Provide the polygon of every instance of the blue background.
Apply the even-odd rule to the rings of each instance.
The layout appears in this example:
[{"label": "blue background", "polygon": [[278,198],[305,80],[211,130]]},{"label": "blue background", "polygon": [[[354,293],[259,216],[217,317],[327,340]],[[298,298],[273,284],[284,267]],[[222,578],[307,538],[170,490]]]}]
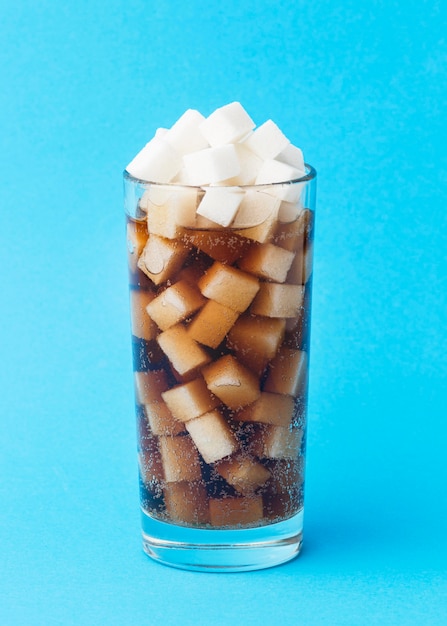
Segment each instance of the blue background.
[{"label": "blue background", "polygon": [[[172,624],[434,625],[447,623],[446,442],[447,315],[446,202],[447,8],[441,0],[256,1],[228,0],[224,3],[127,0],[5,1],[0,10],[1,213],[0,412],[0,622],[2,626]],[[159,126],[169,126],[190,106],[206,114],[232,100],[240,100],[258,124],[271,116],[319,171],[305,529],[305,547],[299,559],[281,567],[253,573],[212,575],[178,571],[155,564],[142,553],[140,543],[121,171]]]}]

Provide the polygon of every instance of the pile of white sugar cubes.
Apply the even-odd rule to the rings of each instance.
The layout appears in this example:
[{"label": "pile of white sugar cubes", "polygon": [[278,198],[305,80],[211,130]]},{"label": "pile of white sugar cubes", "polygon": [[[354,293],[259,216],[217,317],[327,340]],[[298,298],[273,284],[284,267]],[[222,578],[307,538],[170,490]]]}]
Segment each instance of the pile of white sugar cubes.
[{"label": "pile of white sugar cubes", "polygon": [[262,190],[276,202],[283,205],[282,210],[286,218],[295,215],[302,185],[289,183],[305,176],[306,170],[302,150],[293,145],[273,121],[269,120],[257,127],[240,102],[233,102],[217,109],[206,118],[198,110],[188,109],[169,129],[159,128],[153,137],[127,166],[126,170],[133,177],[141,181],[160,184],[171,184],[203,188],[204,194],[198,206],[194,207],[195,215],[223,227],[248,227],[259,221],[259,209],[252,214],[253,202],[250,198],[254,191],[252,185],[263,186]]}]

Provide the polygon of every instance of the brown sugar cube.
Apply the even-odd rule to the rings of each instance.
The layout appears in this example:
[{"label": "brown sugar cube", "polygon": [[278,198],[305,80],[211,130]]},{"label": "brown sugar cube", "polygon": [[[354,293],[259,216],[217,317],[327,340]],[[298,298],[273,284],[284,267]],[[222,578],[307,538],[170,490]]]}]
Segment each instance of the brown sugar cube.
[{"label": "brown sugar cube", "polygon": [[250,245],[250,241],[234,232],[226,230],[188,230],[184,236],[184,240],[188,245],[192,245],[200,251],[203,252],[213,259],[230,265],[243,255],[245,251]]},{"label": "brown sugar cube", "polygon": [[159,436],[159,446],[164,474],[164,478],[166,482],[192,481],[201,479],[201,473],[200,460],[195,446],[190,437],[186,436]]},{"label": "brown sugar cube", "polygon": [[234,419],[247,422],[256,422],[280,426],[287,427],[292,423],[294,412],[294,397],[280,394],[265,392],[261,392],[260,397],[254,402],[235,414]]},{"label": "brown sugar cube", "polygon": [[303,302],[304,292],[302,285],[296,285],[262,282],[259,291],[253,302],[250,310],[253,314],[275,318],[293,318],[298,315]]},{"label": "brown sugar cube", "polygon": [[195,222],[198,199],[198,189],[184,187],[177,189],[167,186],[158,188],[151,188],[147,199],[147,219],[148,229],[151,234],[155,234],[165,238],[172,239],[178,238],[183,232],[183,226],[193,226]]},{"label": "brown sugar cube", "polygon": [[190,374],[210,361],[210,357],[199,345],[193,338],[189,336],[185,328],[180,324],[171,327],[160,334],[157,338],[158,343],[163,351],[167,356],[172,366],[181,377]]},{"label": "brown sugar cube", "polygon": [[270,472],[259,462],[254,458],[244,454],[237,454],[232,457],[216,464],[215,468],[220,475],[241,494],[248,495],[267,482],[270,477]]},{"label": "brown sugar cube", "polygon": [[253,435],[249,445],[249,450],[259,458],[284,459],[296,459],[299,453],[302,439],[302,431],[298,429],[291,430],[282,426],[268,425],[261,429],[256,431]]},{"label": "brown sugar cube", "polygon": [[239,409],[255,401],[260,395],[259,381],[253,373],[241,364],[231,355],[225,355],[216,361],[208,365],[202,372],[209,390],[222,401],[225,405],[231,409]]},{"label": "brown sugar cube", "polygon": [[206,463],[213,463],[221,459],[234,453],[238,447],[238,443],[234,434],[222,414],[217,409],[186,422],[186,427],[193,441]]},{"label": "brown sugar cube", "polygon": [[144,409],[151,432],[155,435],[176,435],[185,432],[184,425],[174,418],[166,403],[162,400],[158,400],[144,405]]},{"label": "brown sugar cube", "polygon": [[259,283],[258,279],[235,268],[216,261],[205,273],[199,281],[199,287],[202,294],[208,298],[216,301],[238,312],[242,312],[246,310],[252,301],[259,289]]},{"label": "brown sugar cube", "polygon": [[134,372],[134,384],[136,400],[138,404],[147,404],[161,400],[161,393],[169,388],[166,374],[164,370],[150,370],[152,371],[138,372]]},{"label": "brown sugar cube", "polygon": [[278,283],[283,283],[286,279],[288,273],[294,258],[294,253],[271,243],[264,243],[256,246],[252,246],[242,258],[238,262],[239,268],[258,277]]},{"label": "brown sugar cube", "polygon": [[245,496],[228,497],[220,499],[211,498],[209,503],[210,517],[211,524],[216,527],[239,527],[253,524],[262,520],[263,516],[263,501],[261,495],[251,495]]},{"label": "brown sugar cube", "polygon": [[209,511],[207,495],[205,486],[200,482],[184,482],[168,483],[163,490],[167,515],[173,522],[193,525],[209,523]]},{"label": "brown sugar cube", "polygon": [[280,394],[286,394],[295,397],[305,392],[307,383],[307,364],[308,360],[306,352],[290,348],[283,346],[270,364],[266,380],[264,386],[264,391]]},{"label": "brown sugar cube", "polygon": [[239,316],[239,313],[228,307],[213,300],[208,300],[207,302],[187,327],[187,331],[190,336],[198,342],[215,349],[223,340]]},{"label": "brown sugar cube", "polygon": [[156,235],[150,235],[138,261],[137,266],[157,285],[163,283],[173,276],[181,267],[188,253],[188,248],[176,240],[171,240],[160,237]]},{"label": "brown sugar cube", "polygon": [[219,403],[218,399],[209,391],[203,378],[196,378],[196,379],[181,385],[172,388],[161,394],[175,419],[185,422],[200,416],[216,408]]},{"label": "brown sugar cube", "polygon": [[206,301],[198,289],[190,285],[185,281],[178,281],[161,292],[158,296],[154,298],[148,303],[146,308],[147,314],[162,330],[165,330],[181,321],[199,309]]},{"label": "brown sugar cube", "polygon": [[228,334],[227,345],[236,355],[238,360],[260,376],[264,370],[267,364],[275,355],[284,337],[285,327],[285,321],[283,320],[250,315],[246,315],[238,319]]},{"label": "brown sugar cube", "polygon": [[148,238],[147,221],[139,221],[129,220],[126,227],[127,233],[128,261],[129,268],[131,272],[135,272],[137,269],[137,265],[138,259],[144,248]]},{"label": "brown sugar cube", "polygon": [[149,291],[143,291],[131,289],[130,294],[131,329],[132,334],[137,337],[148,341],[154,339],[158,331],[157,326],[149,316],[146,310],[147,305],[154,299],[155,295]]}]

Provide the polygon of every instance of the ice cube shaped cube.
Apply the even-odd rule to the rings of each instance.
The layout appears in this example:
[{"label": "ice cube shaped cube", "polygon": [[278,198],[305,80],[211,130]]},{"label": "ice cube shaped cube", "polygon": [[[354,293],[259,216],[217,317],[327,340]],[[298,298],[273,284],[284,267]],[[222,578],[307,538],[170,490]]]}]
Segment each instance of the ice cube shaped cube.
[{"label": "ice cube shaped cube", "polygon": [[250,315],[244,315],[238,319],[228,334],[227,344],[240,362],[260,377],[267,364],[275,355],[283,339],[285,330],[285,320],[274,319]]},{"label": "ice cube shaped cube", "polygon": [[166,403],[160,399],[144,405],[144,409],[148,424],[152,433],[157,436],[164,435],[176,435],[185,432],[184,425],[174,418]]},{"label": "ice cube shaped cube", "polygon": [[231,409],[239,409],[255,401],[260,396],[259,380],[253,373],[236,360],[238,359],[231,355],[224,355],[224,356],[205,367],[202,372],[209,390],[222,401],[225,405]]},{"label": "ice cube shaped cube", "polygon": [[143,405],[161,400],[161,393],[169,388],[169,386],[166,374],[164,370],[152,370],[148,371],[140,371],[134,373],[134,385],[136,402]]},{"label": "ice cube shaped cube", "polygon": [[176,151],[166,140],[165,137],[155,137],[149,142],[144,147],[127,166],[126,170],[135,178],[146,181],[162,183],[167,183],[175,176],[182,166],[181,156]]},{"label": "ice cube shaped cube", "polygon": [[183,158],[183,163],[186,173],[188,184],[199,186],[213,184],[238,175],[241,169],[237,152],[233,144],[229,144],[216,147],[210,148],[187,154]]},{"label": "ice cube shaped cube", "polygon": [[162,332],[157,338],[158,343],[168,358],[174,370],[181,376],[186,376],[191,374],[206,364],[210,361],[210,357],[206,351],[188,334],[184,326],[177,324]]},{"label": "ice cube shaped cube", "polygon": [[197,209],[197,214],[202,216],[222,226],[228,226],[232,221],[244,196],[244,192],[239,187],[222,187],[217,186],[207,188],[204,196]]},{"label": "ice cube shaped cube", "polygon": [[292,422],[294,414],[294,397],[275,393],[261,392],[260,397],[254,402],[236,413],[234,417],[238,421],[263,423],[286,427],[290,426]]},{"label": "ice cube shaped cube", "polygon": [[291,143],[275,123],[271,120],[267,120],[267,121],[255,129],[253,133],[245,140],[243,145],[249,148],[250,150],[263,159],[274,159],[280,153]]},{"label": "ice cube shaped cube", "polygon": [[274,393],[281,394],[285,394],[296,397],[305,393],[307,385],[307,366],[308,362],[307,353],[304,351],[282,346],[275,357],[270,364],[268,374],[264,386],[264,390]]},{"label": "ice cube shaped cube", "polygon": [[163,490],[166,512],[170,520],[179,524],[193,525],[200,524],[207,524],[209,521],[209,513],[208,500],[205,486],[199,481],[191,482],[184,481],[168,483]]},{"label": "ice cube shaped cube", "polygon": [[234,324],[238,317],[239,313],[228,307],[213,300],[209,300],[197,314],[187,327],[188,334],[199,343],[212,348],[217,348]]},{"label": "ice cube shaped cube", "polygon": [[209,391],[203,378],[200,377],[184,384],[178,385],[162,393],[163,398],[175,418],[183,422],[193,419],[211,411],[219,405],[219,400]]},{"label": "ice cube shaped cube", "polygon": [[154,339],[157,333],[157,326],[147,313],[146,307],[151,303],[155,296],[154,292],[131,289],[130,292],[131,329],[132,335],[147,341]]},{"label": "ice cube shaped cube", "polygon": [[233,143],[247,135],[256,125],[239,102],[233,102],[217,109],[201,124],[200,129],[203,135],[208,141],[211,146],[218,146],[225,144]]},{"label": "ice cube shaped cube", "polygon": [[159,285],[166,281],[174,275],[182,265],[188,254],[188,248],[179,241],[166,239],[155,235],[150,235],[138,261],[138,267],[151,279],[154,284]]},{"label": "ice cube shaped cube", "polygon": [[292,264],[294,257],[294,253],[268,242],[251,247],[238,262],[239,268],[260,278],[278,283],[283,283],[286,279],[289,270]]},{"label": "ice cube shaped cube", "polygon": [[274,318],[292,318],[297,317],[302,306],[304,293],[304,287],[300,285],[273,283],[264,282],[260,284],[260,289],[249,310],[254,314]]},{"label": "ice cube shaped cube", "polygon": [[193,481],[201,479],[201,471],[199,455],[195,446],[188,434],[183,436],[159,436],[159,447],[162,463],[165,482]]},{"label": "ice cube shaped cube", "polygon": [[254,433],[248,449],[259,458],[284,459],[297,459],[299,455],[303,433],[301,429],[291,429],[280,426],[272,425],[267,425]]},{"label": "ice cube shaped cube", "polygon": [[246,310],[252,301],[259,289],[259,282],[257,278],[235,268],[216,261],[205,273],[199,281],[199,288],[204,296],[232,309],[238,312],[242,312]]},{"label": "ice cube shaped cube", "polygon": [[246,495],[251,494],[258,488],[266,483],[270,477],[270,473],[261,463],[251,456],[244,453],[237,453],[229,458],[218,462],[215,467],[218,473],[241,494]]},{"label": "ice cube shaped cube", "polygon": [[195,445],[206,463],[213,463],[234,453],[238,448],[238,443],[235,436],[227,422],[219,410],[215,409],[213,411],[206,413],[199,417],[189,420],[185,424],[187,429]]},{"label": "ice cube shaped cube", "polygon": [[201,308],[206,301],[198,289],[189,284],[184,280],[180,280],[162,291],[159,295],[148,302],[146,309],[146,315],[155,322],[158,327],[165,330],[183,320]]},{"label": "ice cube shaped cube", "polygon": [[208,148],[209,144],[199,129],[200,125],[205,121],[205,117],[198,111],[193,109],[188,109],[174,124],[164,135],[165,140],[176,150],[177,154],[182,156],[188,153]]}]

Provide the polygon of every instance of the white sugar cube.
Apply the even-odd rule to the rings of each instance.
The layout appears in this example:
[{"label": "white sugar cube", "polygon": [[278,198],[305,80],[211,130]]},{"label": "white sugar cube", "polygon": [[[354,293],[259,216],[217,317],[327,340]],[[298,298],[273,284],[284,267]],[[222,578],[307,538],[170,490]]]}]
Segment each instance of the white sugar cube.
[{"label": "white sugar cube", "polygon": [[292,202],[297,202],[301,194],[302,188],[301,184],[293,185],[288,182],[301,178],[304,173],[290,165],[274,159],[266,159],[258,173],[255,183],[259,185],[268,185],[271,183],[285,183],[284,185],[276,184],[265,188],[265,192],[279,198],[283,201]]},{"label": "white sugar cube", "polygon": [[241,169],[235,146],[231,144],[205,149],[188,154],[183,157],[183,162],[190,185],[204,185],[216,183],[238,175]]},{"label": "white sugar cube", "polygon": [[248,114],[239,102],[233,102],[217,109],[201,124],[200,129],[203,135],[208,141],[211,146],[217,146],[237,141],[253,130],[255,124]]},{"label": "white sugar cube", "polygon": [[234,144],[238,157],[241,169],[238,175],[224,181],[226,185],[253,185],[258,173],[264,161],[260,157],[250,150],[243,144],[236,143]]},{"label": "white sugar cube", "polygon": [[200,124],[205,121],[205,117],[198,111],[193,109],[188,109],[175,123],[167,132],[164,137],[181,156],[193,152],[204,149],[209,147],[208,142],[199,130]]},{"label": "white sugar cube", "polygon": [[271,120],[268,120],[260,126],[244,141],[244,145],[257,155],[263,159],[273,159],[287,147],[290,142],[275,123]]},{"label": "white sugar cube", "polygon": [[214,222],[223,226],[228,226],[232,221],[244,196],[244,192],[240,188],[234,187],[217,187],[208,187],[206,192],[197,210],[197,214],[207,218]]},{"label": "white sugar cube", "polygon": [[126,169],[132,176],[141,180],[163,183],[169,182],[177,173],[180,169],[182,165],[181,157],[171,145],[163,138],[154,138],[149,142],[145,146],[134,158],[128,165]]},{"label": "white sugar cube", "polygon": [[305,173],[305,169],[303,153],[301,149],[290,143],[275,157],[277,160],[292,166],[304,174]]}]

